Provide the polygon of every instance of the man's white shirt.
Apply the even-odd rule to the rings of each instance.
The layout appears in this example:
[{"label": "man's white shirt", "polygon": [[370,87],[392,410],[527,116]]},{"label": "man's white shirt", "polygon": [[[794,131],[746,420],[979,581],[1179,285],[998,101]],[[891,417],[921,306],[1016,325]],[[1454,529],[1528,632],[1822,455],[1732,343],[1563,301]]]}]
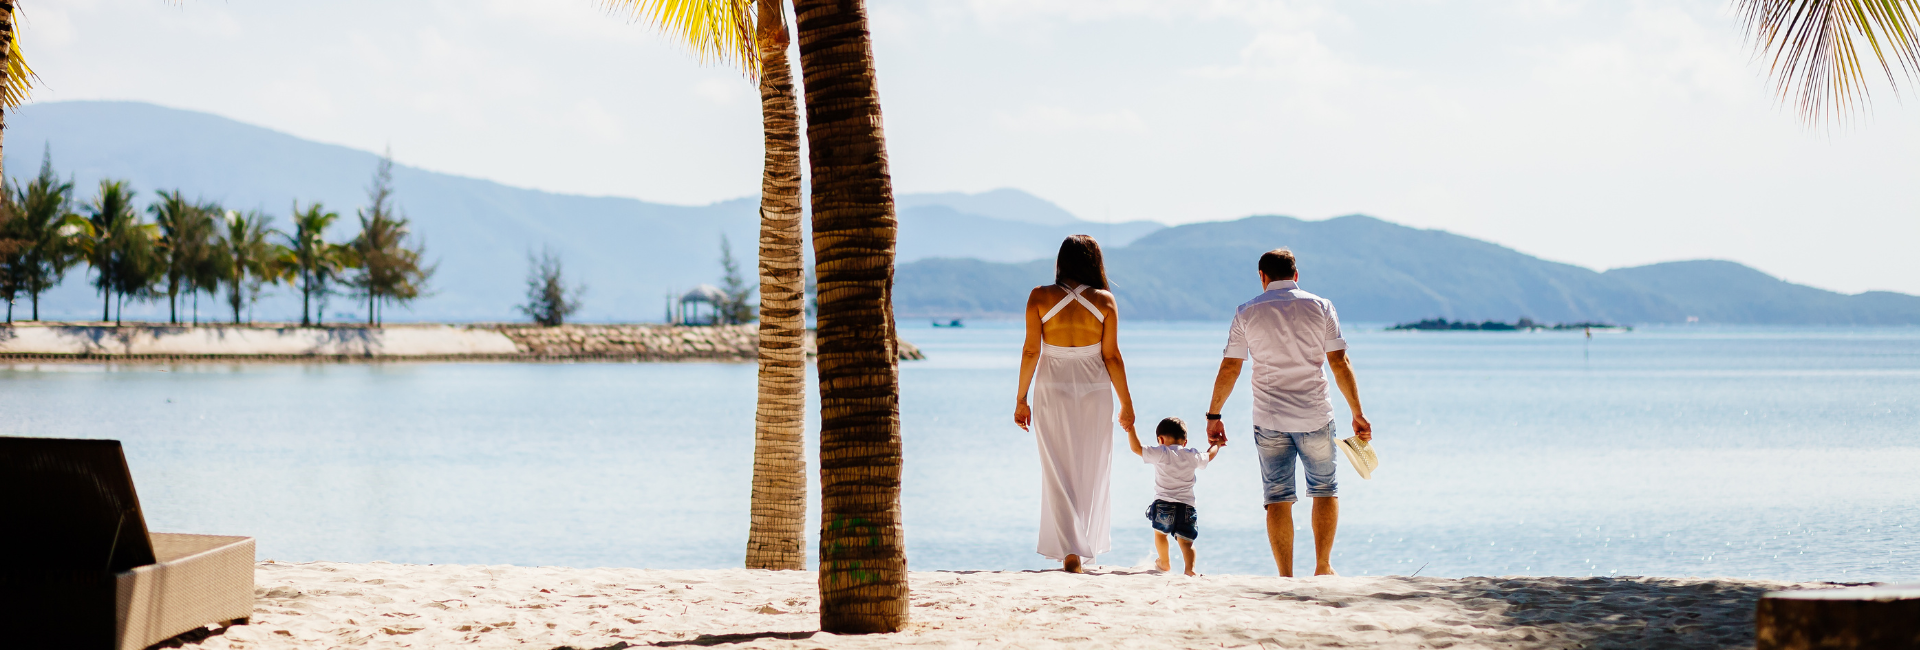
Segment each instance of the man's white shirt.
[{"label": "man's white shirt", "polygon": [[1224,357],[1252,360],[1253,425],[1272,431],[1297,432],[1316,431],[1332,421],[1333,411],[1323,371],[1326,353],[1347,349],[1332,302],[1300,289],[1296,281],[1276,281],[1268,284],[1266,292],[1239,306],[1231,326]]}]

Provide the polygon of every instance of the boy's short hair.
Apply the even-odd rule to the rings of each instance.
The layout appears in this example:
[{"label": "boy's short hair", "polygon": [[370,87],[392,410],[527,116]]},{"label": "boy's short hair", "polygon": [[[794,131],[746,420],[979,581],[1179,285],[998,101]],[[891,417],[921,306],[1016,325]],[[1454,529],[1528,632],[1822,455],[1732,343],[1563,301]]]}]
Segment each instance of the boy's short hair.
[{"label": "boy's short hair", "polygon": [[1184,421],[1177,417],[1168,417],[1159,422],[1156,429],[1156,436],[1173,438],[1178,441],[1185,441],[1187,437],[1187,430]]}]

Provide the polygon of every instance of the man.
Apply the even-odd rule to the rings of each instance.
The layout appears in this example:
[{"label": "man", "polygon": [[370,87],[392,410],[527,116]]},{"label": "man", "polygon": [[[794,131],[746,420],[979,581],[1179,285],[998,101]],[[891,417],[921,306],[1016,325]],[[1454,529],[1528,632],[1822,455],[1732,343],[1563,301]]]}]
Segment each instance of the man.
[{"label": "man", "polygon": [[1227,434],[1219,412],[1231,393],[1247,359],[1253,360],[1253,426],[1264,479],[1268,537],[1280,577],[1293,577],[1293,505],[1297,500],[1295,488],[1295,458],[1305,467],[1307,494],[1313,498],[1312,519],[1316,556],[1315,575],[1336,575],[1329,561],[1338,521],[1334,458],[1335,430],[1323,365],[1330,366],[1353,415],[1352,428],[1359,440],[1371,441],[1371,427],[1363,412],[1334,307],[1329,301],[1299,289],[1295,256],[1283,247],[1263,254],[1257,266],[1264,293],[1237,308],[1212,394],[1207,427],[1210,444],[1225,444]]}]

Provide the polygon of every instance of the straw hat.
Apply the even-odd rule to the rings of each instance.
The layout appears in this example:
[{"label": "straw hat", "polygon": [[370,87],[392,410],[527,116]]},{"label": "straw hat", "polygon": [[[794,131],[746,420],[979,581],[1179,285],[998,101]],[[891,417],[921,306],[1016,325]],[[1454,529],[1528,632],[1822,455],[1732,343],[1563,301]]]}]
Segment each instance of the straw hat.
[{"label": "straw hat", "polygon": [[1338,445],[1350,463],[1363,479],[1370,479],[1372,471],[1378,467],[1379,462],[1374,451],[1368,442],[1353,436],[1340,440]]}]

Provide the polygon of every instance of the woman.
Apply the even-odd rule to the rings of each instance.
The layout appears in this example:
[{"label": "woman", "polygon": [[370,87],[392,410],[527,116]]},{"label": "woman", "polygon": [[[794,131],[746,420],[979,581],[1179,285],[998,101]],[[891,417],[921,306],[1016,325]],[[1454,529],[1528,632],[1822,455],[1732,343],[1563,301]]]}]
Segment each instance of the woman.
[{"label": "woman", "polygon": [[[1037,435],[1042,471],[1042,507],[1038,553],[1062,563],[1066,571],[1080,574],[1083,562],[1110,550],[1110,471],[1112,452],[1113,399],[1116,392],[1120,403],[1119,425],[1132,432],[1135,418],[1117,338],[1117,308],[1106,279],[1101,251],[1095,239],[1079,234],[1065,239],[1057,257],[1055,285],[1033,288],[1026,307],[1027,335],[1023,351],[1014,421]],[[1033,406],[1026,401],[1031,386]]]}]

